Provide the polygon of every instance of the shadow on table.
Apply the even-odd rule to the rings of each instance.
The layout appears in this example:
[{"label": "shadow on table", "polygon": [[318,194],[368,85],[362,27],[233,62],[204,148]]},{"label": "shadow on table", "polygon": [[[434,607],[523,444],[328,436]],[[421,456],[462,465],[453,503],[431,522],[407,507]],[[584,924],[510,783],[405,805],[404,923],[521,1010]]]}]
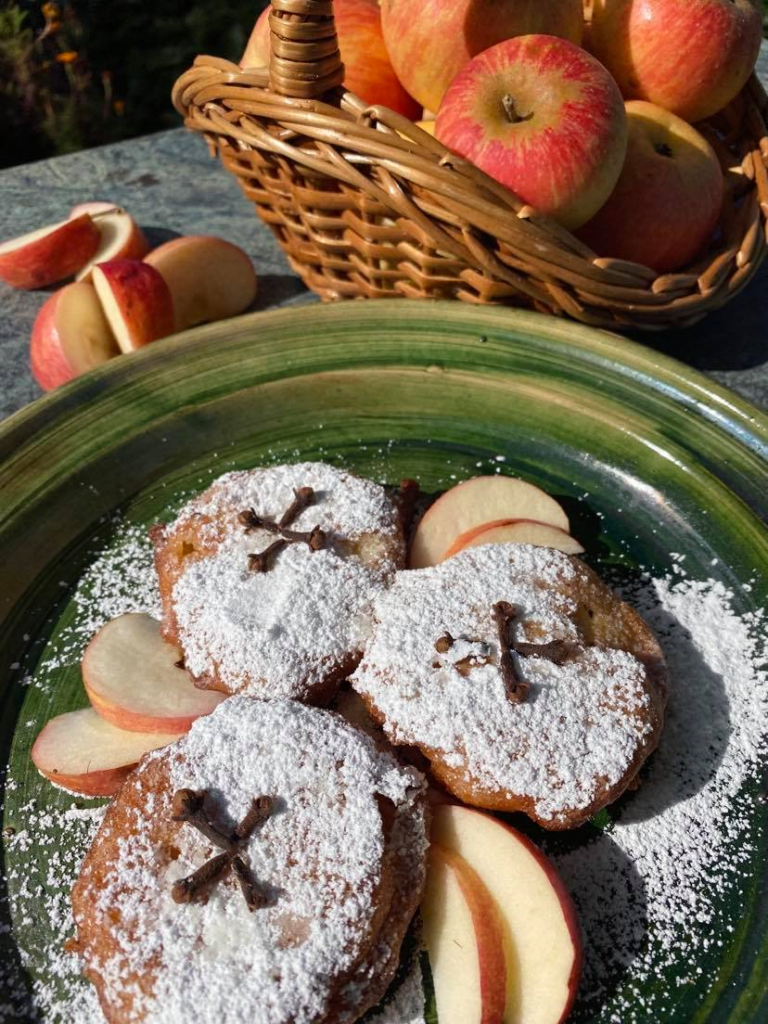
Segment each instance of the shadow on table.
[{"label": "shadow on table", "polygon": [[768,359],[768,308],[763,298],[768,282],[768,265],[764,265],[744,292],[723,308],[708,315],[701,323],[690,328],[665,331],[657,334],[640,332],[629,334],[633,339],[667,355],[674,357],[702,371],[731,371],[746,370],[765,363]]}]

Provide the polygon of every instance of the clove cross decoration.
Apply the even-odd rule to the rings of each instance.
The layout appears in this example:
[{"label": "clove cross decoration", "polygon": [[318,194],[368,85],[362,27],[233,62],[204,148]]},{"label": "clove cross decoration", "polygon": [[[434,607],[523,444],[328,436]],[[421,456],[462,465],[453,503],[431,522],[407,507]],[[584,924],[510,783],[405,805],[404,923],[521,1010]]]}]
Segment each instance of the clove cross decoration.
[{"label": "clove cross decoration", "polygon": [[256,530],[263,530],[278,537],[265,550],[248,556],[248,569],[254,572],[264,573],[270,568],[270,558],[288,545],[295,543],[306,543],[312,552],[325,548],[327,538],[323,530],[316,526],[309,532],[300,532],[289,529],[290,526],[304,509],[315,503],[315,493],[312,487],[303,487],[294,491],[294,499],[279,521],[265,519],[257,514],[253,508],[242,511],[238,517],[245,530],[246,535]]},{"label": "clove cross decoration", "polygon": [[[514,704],[525,703],[530,685],[519,677],[513,655],[546,659],[557,665],[562,665],[582,649],[576,642],[564,640],[554,640],[544,644],[535,644],[515,640],[512,634],[514,624],[519,615],[519,609],[508,602],[501,601],[492,606],[492,616],[496,626],[500,652],[499,667],[505,687],[507,699]],[[469,656],[453,666],[466,677],[474,666],[487,663],[487,657]],[[436,641],[435,648],[439,653],[447,653],[457,640],[447,632]],[[471,644],[483,644],[481,640],[467,640]]]},{"label": "clove cross decoration", "polygon": [[209,859],[193,874],[177,881],[172,885],[171,894],[174,901],[180,904],[194,902],[205,898],[210,887],[231,869],[238,881],[243,896],[250,911],[263,908],[267,903],[267,896],[259,886],[250,869],[241,856],[242,848],[257,827],[272,815],[275,803],[273,797],[261,796],[254,799],[248,812],[231,834],[226,834],[213,824],[204,807],[206,792],[182,789],[174,794],[172,805],[172,821],[188,823],[192,826],[223,852]]}]

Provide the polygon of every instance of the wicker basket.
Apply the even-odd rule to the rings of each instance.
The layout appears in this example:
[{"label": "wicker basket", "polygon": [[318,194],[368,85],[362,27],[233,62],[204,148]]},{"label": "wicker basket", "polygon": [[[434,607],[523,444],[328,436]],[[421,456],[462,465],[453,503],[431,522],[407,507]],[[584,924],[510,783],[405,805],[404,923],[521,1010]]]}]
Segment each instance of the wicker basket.
[{"label": "wicker basket", "polygon": [[325,300],[361,297],[457,298],[467,302],[507,304],[567,315],[584,323],[608,328],[653,330],[691,325],[738,293],[755,274],[765,255],[768,208],[766,96],[755,76],[726,111],[702,126],[725,171],[726,193],[720,230],[707,255],[684,271],[660,276],[648,267],[597,256],[570,233],[463,160],[405,118],[382,106],[371,107],[339,86],[344,76],[335,34],[332,0],[271,0],[271,68],[243,70],[226,60],[201,55],[176,83],[172,98],[188,127],[203,134],[277,238],[295,272]]}]

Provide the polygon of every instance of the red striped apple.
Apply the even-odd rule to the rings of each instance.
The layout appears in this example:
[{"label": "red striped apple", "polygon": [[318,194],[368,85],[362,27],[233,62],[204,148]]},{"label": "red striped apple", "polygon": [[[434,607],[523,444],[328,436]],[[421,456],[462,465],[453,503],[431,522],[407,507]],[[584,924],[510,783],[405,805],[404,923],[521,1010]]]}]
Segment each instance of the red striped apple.
[{"label": "red striped apple", "polygon": [[251,260],[243,250],[220,238],[208,236],[184,236],[164,243],[146,257],[146,262],[160,272],[169,288],[174,304],[175,330],[181,331],[200,323],[219,320],[237,315],[248,309],[254,301],[257,290],[257,278]]},{"label": "red striped apple", "polygon": [[85,282],[77,282],[67,285],[50,296],[40,310],[34,324],[30,344],[30,360],[32,373],[39,385],[45,390],[50,390],[105,362],[120,352],[93,286]]},{"label": "red striped apple", "polygon": [[418,524],[411,543],[409,555],[409,566],[415,569],[435,565],[446,557],[446,553],[457,539],[477,527],[485,527],[514,519],[526,519],[548,524],[569,533],[569,521],[561,506],[541,489],[525,481],[505,476],[481,476],[465,481],[442,494],[426,512]]},{"label": "red striped apple", "polygon": [[179,738],[179,734],[143,733],[124,731],[108,723],[91,708],[63,714],[49,721],[37,737],[31,752],[31,759],[40,773],[58,785],[73,792],[93,796],[110,796],[115,794],[131,770],[148,751],[165,746]]},{"label": "red striped apple", "polygon": [[468,548],[490,544],[502,544],[509,543],[548,547],[570,554],[580,554],[584,552],[582,545],[565,531],[543,523],[527,520],[511,520],[491,523],[473,529],[457,538],[445,553],[443,561]]},{"label": "red striped apple", "polygon": [[[383,105],[413,120],[420,116],[420,106],[406,91],[392,67],[382,35],[381,17],[377,0],[335,0],[333,7],[340,53],[345,66],[344,86],[371,105]],[[269,16],[271,7],[267,6],[257,21],[240,62],[241,68],[264,66],[270,63],[270,37]]]},{"label": "red striped apple", "polygon": [[174,332],[174,314],[172,297],[167,285],[158,270],[139,260],[113,260],[94,267],[93,283],[121,351],[127,353]]},{"label": "red striped apple", "polygon": [[3,243],[0,247],[0,279],[17,288],[29,290],[55,283],[73,275],[83,267],[97,251],[100,241],[99,230],[88,213],[82,213],[72,219],[45,227]]},{"label": "red striped apple", "polygon": [[565,38],[576,44],[581,42],[583,30],[582,0],[429,0],[381,0],[382,27],[389,56],[400,80],[413,96],[428,110],[437,111],[450,83],[471,58],[498,43],[517,36],[542,33]]},{"label": "red striped apple", "polygon": [[614,192],[595,217],[579,232],[579,236],[600,256],[618,258],[642,264],[660,273],[678,270],[688,264],[700,253],[712,236],[721,212],[724,186],[720,164],[708,141],[687,122],[659,107],[643,101],[629,101],[627,105],[629,141],[625,164]]},{"label": "red striped apple", "polygon": [[87,647],[82,662],[82,676],[87,694],[95,711],[108,722],[123,730],[147,733],[186,733],[197,718],[211,713],[226,695],[212,691],[197,689],[185,671],[178,666],[181,652],[162,641],[159,622],[144,614],[128,613],[113,619],[98,631]]},{"label": "red striped apple", "polygon": [[569,894],[553,865],[535,845],[523,835],[493,816],[459,805],[433,805],[432,840],[468,864],[487,891],[502,918],[507,966],[506,1008],[502,1018],[505,1024],[560,1024],[567,1018],[576,996],[582,964],[582,948],[578,920]]},{"label": "red striped apple", "polygon": [[500,1024],[503,1018],[507,985],[507,970],[501,917],[486,888],[473,868],[452,851],[433,845],[430,849],[426,888],[421,908],[424,941],[428,954],[434,987],[439,1024]]},{"label": "red striped apple", "polygon": [[593,51],[613,75],[626,98],[647,100],[668,110],[689,121],[702,120],[722,109],[738,94],[754,69],[762,39],[762,7],[759,0],[594,0],[591,37]]},{"label": "red striped apple", "polygon": [[90,214],[99,231],[100,239],[98,248],[90,260],[76,275],[77,280],[91,280],[94,265],[116,259],[141,259],[149,252],[150,246],[142,231],[126,211],[112,204],[100,200],[76,205],[70,213],[71,218],[86,213]]},{"label": "red striped apple", "polygon": [[626,153],[627,137],[626,115],[621,95],[613,79],[597,60],[572,43],[551,36],[528,35],[497,44],[471,60],[454,79],[437,113],[436,138],[517,194],[519,198],[572,230],[586,223],[606,201],[618,179]]}]

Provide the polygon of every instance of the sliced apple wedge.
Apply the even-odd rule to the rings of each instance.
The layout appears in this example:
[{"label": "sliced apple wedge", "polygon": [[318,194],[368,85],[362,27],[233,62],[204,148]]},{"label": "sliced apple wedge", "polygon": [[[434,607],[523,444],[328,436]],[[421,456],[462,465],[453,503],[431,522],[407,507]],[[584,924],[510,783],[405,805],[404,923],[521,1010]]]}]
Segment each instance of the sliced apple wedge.
[{"label": "sliced apple wedge", "polygon": [[503,927],[498,911],[476,872],[459,855],[434,844],[430,849],[427,882],[422,906],[423,934],[433,979],[439,1024],[500,1024],[503,1018],[506,996],[506,964],[503,939]]},{"label": "sliced apple wedge", "polygon": [[29,290],[55,283],[73,275],[85,265],[98,250],[100,237],[98,228],[88,213],[82,213],[72,219],[45,227],[3,243],[0,247],[0,278],[16,288]]},{"label": "sliced apple wedge", "polygon": [[503,1018],[505,1024],[559,1024],[567,1018],[575,998],[581,969],[582,951],[578,921],[570,896],[552,864],[532,842],[497,818],[460,805],[443,804],[433,807],[432,840],[466,861],[489,893],[502,918],[507,967],[506,1009]]},{"label": "sliced apple wedge", "polygon": [[93,269],[93,283],[109,323],[122,352],[128,353],[172,333],[174,329],[173,303],[167,285],[158,271],[146,263],[139,260],[113,260],[99,265]]},{"label": "sliced apple wedge", "polygon": [[175,741],[181,734],[142,733],[130,732],[117,728],[106,721],[90,707],[58,716],[47,723],[35,741],[31,753],[32,762],[43,775],[60,786],[73,792],[93,796],[112,796],[144,754]]},{"label": "sliced apple wedge", "polygon": [[46,391],[64,383],[120,354],[119,348],[107,321],[93,286],[85,282],[74,282],[54,293],[42,306],[35,321],[30,341],[30,362],[33,375],[40,386]]},{"label": "sliced apple wedge", "polygon": [[142,259],[150,250],[149,243],[140,228],[126,211],[119,207],[102,201],[97,201],[77,205],[70,213],[70,218],[87,213],[92,217],[99,233],[99,242],[97,250],[89,260],[77,273],[77,280],[91,280],[94,267],[98,264],[117,259]]},{"label": "sliced apple wedge", "polygon": [[500,544],[504,543],[527,544],[557,549],[567,554],[582,554],[584,549],[577,540],[564,531],[542,523],[524,520],[513,520],[508,522],[494,523],[488,524],[485,529],[479,528],[469,531],[455,540],[444,556],[443,561],[468,548],[488,544]]},{"label": "sliced apple wedge", "polygon": [[184,670],[177,666],[181,652],[162,641],[160,623],[146,614],[127,613],[107,623],[92,639],[85,652],[82,663],[82,675],[86,690],[94,710],[106,720],[120,729],[145,733],[180,733],[188,731],[195,719],[212,712],[226,695],[214,691],[197,689]]},{"label": "sliced apple wedge", "polygon": [[180,331],[204,322],[211,322],[235,316],[247,310],[253,302],[257,291],[257,278],[251,260],[243,250],[220,238],[208,236],[188,236],[171,240],[158,247],[146,257],[146,262],[157,269],[166,281],[173,299],[176,329]]},{"label": "sliced apple wedge", "polygon": [[445,492],[427,511],[417,526],[410,548],[410,567],[416,569],[438,564],[458,537],[481,525],[516,519],[533,520],[569,532],[568,518],[559,504],[538,487],[518,479],[500,476],[484,476],[470,479]]}]

